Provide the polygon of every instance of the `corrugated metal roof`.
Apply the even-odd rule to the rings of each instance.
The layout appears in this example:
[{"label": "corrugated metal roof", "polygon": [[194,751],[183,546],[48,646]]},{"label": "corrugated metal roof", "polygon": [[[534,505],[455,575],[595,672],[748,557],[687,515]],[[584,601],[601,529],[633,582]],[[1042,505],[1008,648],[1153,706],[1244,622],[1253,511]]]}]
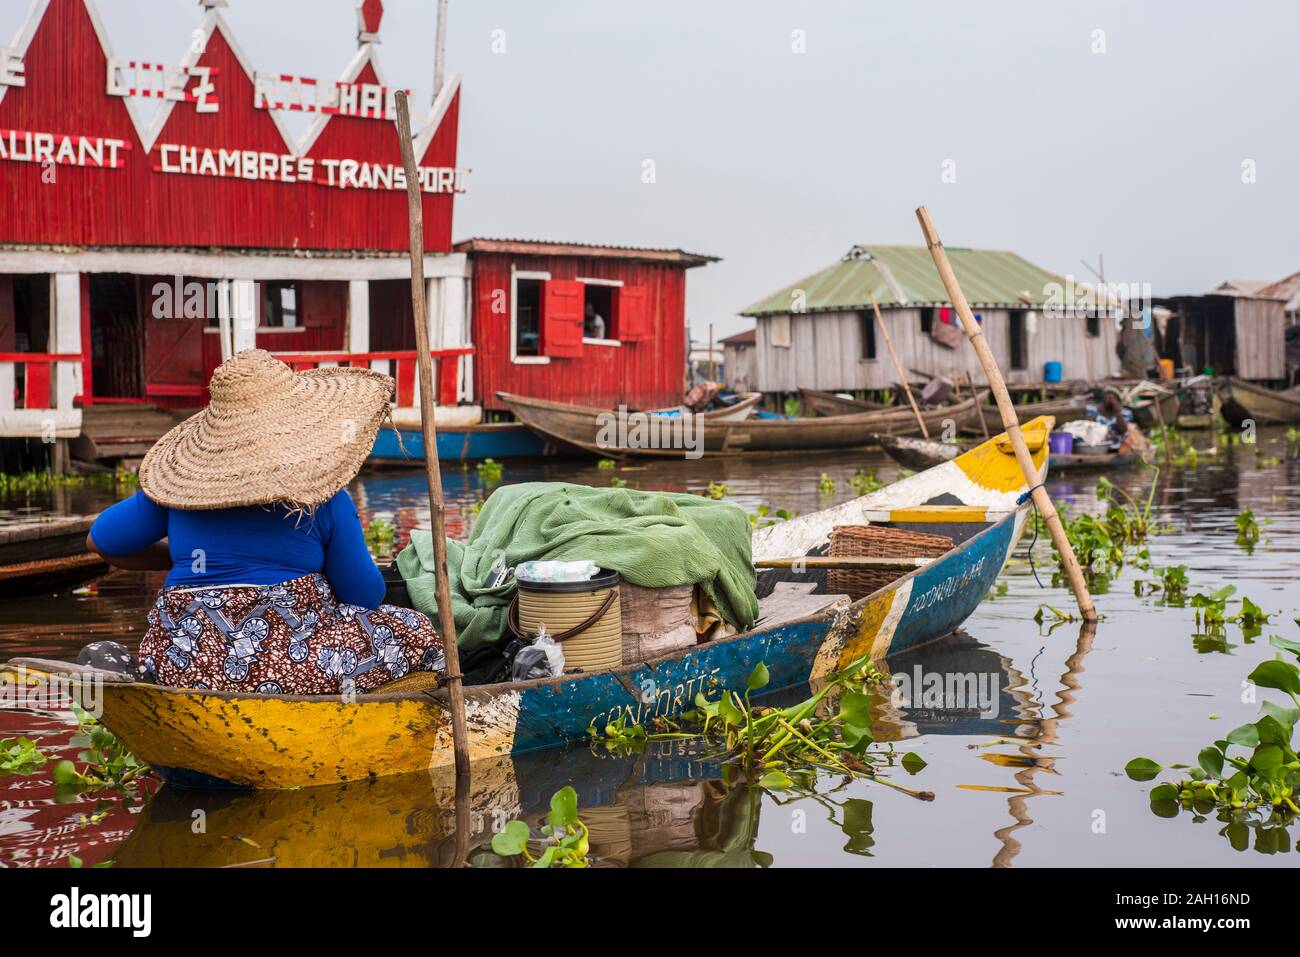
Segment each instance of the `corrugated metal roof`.
[{"label": "corrugated metal roof", "polygon": [[646,261],[679,263],[691,267],[719,261],[719,257],[687,252],[680,249],[669,249],[596,244],[575,243],[560,241],[481,237],[475,237],[457,242],[452,246],[456,252],[510,253],[524,255],[567,255],[587,257],[628,259]]},{"label": "corrugated metal roof", "polygon": [[756,328],[752,328],[719,340],[719,345],[735,345],[756,344]]},{"label": "corrugated metal roof", "polygon": [[1293,274],[1264,287],[1257,292],[1258,296],[1262,297],[1283,299],[1287,301],[1286,310],[1293,311],[1300,309],[1300,271]]},{"label": "corrugated metal roof", "polygon": [[[790,313],[799,291],[803,291],[803,312],[835,311],[869,307],[873,293],[880,307],[947,304],[948,298],[927,247],[920,246],[855,245],[840,262],[788,286],[741,310],[740,314],[750,316]],[[1025,305],[1042,306],[1046,301],[1048,284],[1065,285],[1064,277],[1035,266],[1013,252],[945,246],[950,261],[968,301],[974,306],[988,307]]]}]

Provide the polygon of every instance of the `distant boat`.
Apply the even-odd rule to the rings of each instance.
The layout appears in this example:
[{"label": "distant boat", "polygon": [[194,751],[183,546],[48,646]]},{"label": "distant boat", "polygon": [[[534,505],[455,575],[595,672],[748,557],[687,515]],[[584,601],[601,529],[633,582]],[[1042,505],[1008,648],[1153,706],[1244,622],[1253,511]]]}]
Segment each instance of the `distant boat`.
[{"label": "distant boat", "polygon": [[917,471],[929,468],[955,458],[964,450],[955,443],[945,443],[911,436],[885,435],[875,435],[875,439],[886,454],[904,467]]},{"label": "distant boat", "polygon": [[1146,459],[1145,454],[1134,452],[1127,453],[1065,454],[1051,453],[1050,458],[1051,471],[1100,470],[1121,469],[1131,467]]},{"label": "distant boat", "polygon": [[[543,437],[600,456],[617,455],[682,458],[687,453],[716,456],[750,453],[811,452],[873,446],[875,433],[906,433],[918,430],[915,416],[909,407],[830,417],[767,420],[763,419],[729,420],[710,413],[684,415],[670,428],[627,417],[627,421],[613,421],[605,410],[497,393],[518,419]],[[939,429],[945,420],[952,420],[959,426],[978,420],[977,405],[987,393],[977,397],[923,413],[930,428]]]},{"label": "distant boat", "polygon": [[1134,421],[1145,429],[1150,429],[1164,424],[1168,426],[1176,426],[1181,400],[1177,392],[1152,383],[1140,383],[1128,392],[1124,402],[1132,413]]},{"label": "distant boat", "polygon": [[75,584],[97,576],[108,569],[107,563],[98,555],[88,551],[85,542],[94,517],[65,516],[43,521],[35,520],[0,526],[0,597],[28,596]]},{"label": "distant boat", "polygon": [[1290,424],[1300,422],[1300,388],[1281,391],[1272,390],[1234,378],[1219,379],[1216,386],[1222,402],[1222,413],[1230,425],[1240,428],[1248,420],[1258,424]]},{"label": "distant boat", "polygon": [[[801,397],[820,415],[830,417],[871,411],[892,410],[911,410],[906,402],[888,405],[849,398],[820,390],[800,388]],[[1041,415],[1049,415],[1055,418],[1058,425],[1084,417],[1086,413],[1087,395],[1074,395],[1067,397],[1017,405],[1017,414],[1022,421]],[[973,422],[975,430],[980,431],[979,416],[982,411],[991,432],[1000,430],[1001,424],[996,409],[991,407],[976,412],[962,426],[969,431]],[[927,421],[927,427],[932,427],[931,416],[941,422],[952,406],[939,406],[921,410]]]},{"label": "distant boat", "polygon": [[[538,457],[556,454],[556,445],[518,421],[437,427],[438,460],[445,462]],[[397,428],[381,428],[369,457],[371,463],[419,465],[425,461],[423,436],[419,423],[407,419],[398,422]],[[707,418],[738,420],[748,417],[762,398],[761,392],[741,393],[734,402],[701,414]],[[656,410],[650,414],[666,416],[694,414],[684,407]]]}]

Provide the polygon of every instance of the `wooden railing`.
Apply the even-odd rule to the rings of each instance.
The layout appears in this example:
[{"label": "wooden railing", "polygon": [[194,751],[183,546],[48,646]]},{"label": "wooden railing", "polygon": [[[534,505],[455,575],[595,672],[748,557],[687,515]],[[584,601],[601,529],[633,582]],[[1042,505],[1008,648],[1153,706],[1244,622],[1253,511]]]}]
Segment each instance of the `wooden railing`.
[{"label": "wooden railing", "polygon": [[[49,409],[54,407],[52,399],[52,382],[55,368],[63,364],[80,369],[84,358],[79,354],[25,353],[0,353],[0,410],[27,409]],[[60,408],[72,408],[72,395],[59,395],[58,400]],[[19,402],[18,387],[20,380],[22,384],[21,404]]]},{"label": "wooden railing", "polygon": [[[416,351],[412,350],[374,352],[278,352],[274,356],[298,371],[325,366],[365,367],[393,376],[396,381],[396,405],[400,408],[413,407],[416,403],[417,390]],[[462,367],[467,357],[474,355],[473,347],[430,350],[435,363],[434,374],[438,405],[448,406],[457,404],[461,391]]]}]

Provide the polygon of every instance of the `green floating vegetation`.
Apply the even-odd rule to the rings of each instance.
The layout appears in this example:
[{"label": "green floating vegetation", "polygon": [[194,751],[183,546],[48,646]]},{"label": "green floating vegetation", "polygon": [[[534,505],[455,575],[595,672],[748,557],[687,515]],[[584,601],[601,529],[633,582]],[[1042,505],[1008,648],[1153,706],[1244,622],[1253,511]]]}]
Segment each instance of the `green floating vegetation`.
[{"label": "green floating vegetation", "polygon": [[1237,530],[1236,543],[1249,551],[1253,550],[1253,546],[1259,542],[1261,535],[1260,524],[1251,508],[1245,508],[1236,516],[1234,523]]},{"label": "green floating vegetation", "polygon": [[[1138,500],[1103,477],[1096,486],[1096,494],[1105,511],[1103,515],[1082,514],[1072,518],[1063,516],[1062,525],[1081,568],[1091,583],[1103,587],[1122,570],[1127,561],[1127,548],[1144,543],[1148,537],[1161,531],[1152,520],[1152,509],[1160,470],[1156,470],[1144,502]],[[1055,580],[1064,581],[1064,562],[1060,554],[1056,553],[1058,567]],[[1149,554],[1144,549],[1138,553],[1137,565],[1149,563]],[[1036,516],[1040,533],[1046,536],[1047,529],[1040,516]]]},{"label": "green floating vegetation", "polygon": [[802,403],[800,398],[791,396],[785,399],[783,403],[783,412],[787,417],[794,418],[800,417],[802,410]]},{"label": "green floating vegetation", "polygon": [[394,550],[396,537],[396,528],[393,523],[383,519],[372,519],[364,531],[365,540],[370,551],[376,558],[387,558],[392,556]]},{"label": "green floating vegetation", "polygon": [[711,480],[707,488],[706,494],[709,499],[720,500],[724,498],[730,491],[729,487],[723,482]]},{"label": "green floating vegetation", "polygon": [[[493,853],[501,858],[526,861],[532,868],[588,868],[589,836],[587,826],[579,819],[577,795],[572,786],[566,786],[553,794],[546,822],[540,829],[541,839],[535,839],[532,830],[526,822],[517,819],[509,821],[492,839],[490,847]],[[473,862],[482,867],[484,863],[481,856]]]},{"label": "green floating vegetation", "polygon": [[476,465],[476,471],[479,477],[488,485],[494,485],[499,483],[502,479],[504,471],[503,465],[491,458],[487,458]]},{"label": "green floating vegetation", "polygon": [[[1291,825],[1300,814],[1296,791],[1300,786],[1300,759],[1297,755],[1293,732],[1300,717],[1300,667],[1279,655],[1258,665],[1247,678],[1255,687],[1283,691],[1295,707],[1284,707],[1267,700],[1261,703],[1262,718],[1239,727],[1199,752],[1196,765],[1164,765],[1145,757],[1133,758],[1124,769],[1131,779],[1144,782],[1153,780],[1166,770],[1186,771],[1171,782],[1161,782],[1150,792],[1151,810],[1161,817],[1174,817],[1182,810],[1190,810],[1201,819],[1213,810],[1219,812],[1219,820],[1228,825],[1224,832],[1236,848],[1243,849],[1248,825]],[[1300,661],[1300,642],[1272,635],[1270,644]]]},{"label": "green floating vegetation", "polygon": [[774,511],[767,504],[760,504],[754,513],[746,513],[752,528],[756,529],[777,524],[782,521],[787,521],[798,516],[798,512],[785,509],[778,509]]},{"label": "green floating vegetation", "polygon": [[88,473],[55,473],[49,470],[33,470],[21,473],[0,473],[0,495],[37,494],[55,489],[98,488],[109,490],[116,489],[133,489],[138,487],[138,477],[135,471],[120,466],[114,471],[99,471]]},{"label": "green floating vegetation", "polygon": [[821,472],[817,487],[820,494],[826,496],[833,495],[836,490],[836,481],[825,472]]},{"label": "green floating vegetation", "polygon": [[25,737],[0,739],[0,774],[28,775],[40,769],[48,762],[48,757],[41,751],[33,740]]},{"label": "green floating vegetation", "polygon": [[626,488],[628,485],[628,480],[616,476],[610,476],[609,486],[615,488]]},{"label": "green floating vegetation", "polygon": [[[826,772],[876,781],[920,800],[933,800],[933,792],[915,790],[887,779],[880,771],[894,762],[894,752],[872,752],[871,697],[868,691],[888,681],[868,659],[834,676],[818,693],[786,709],[751,704],[751,695],[770,683],[769,669],[761,662],[751,671],[744,692],[725,691],[714,701],[697,692],[693,709],[682,714],[680,722],[659,715],[648,730],[624,718],[587,731],[593,742],[620,753],[639,750],[648,741],[695,740],[714,746],[716,753],[710,757],[766,790],[813,793],[818,773]],[[911,752],[902,758],[904,769],[913,774],[925,767],[925,761]]]},{"label": "green floating vegetation", "polygon": [[617,465],[616,461],[612,459],[600,459],[597,464],[597,468],[600,470],[611,471],[615,469]]},{"label": "green floating vegetation", "polygon": [[855,493],[859,497],[879,490],[886,487],[886,483],[877,477],[873,469],[864,470],[858,467],[850,480],[851,484]]}]

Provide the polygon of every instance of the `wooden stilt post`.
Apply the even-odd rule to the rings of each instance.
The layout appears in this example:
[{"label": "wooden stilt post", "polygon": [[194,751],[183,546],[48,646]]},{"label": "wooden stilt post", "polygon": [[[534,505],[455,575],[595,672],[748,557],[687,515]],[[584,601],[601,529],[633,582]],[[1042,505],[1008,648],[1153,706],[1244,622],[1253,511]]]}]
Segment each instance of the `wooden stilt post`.
[{"label": "wooden stilt post", "polygon": [[407,189],[410,232],[411,285],[419,381],[421,421],[430,505],[435,563],[435,581],[440,633],[443,640],[452,724],[456,773],[460,777],[469,773],[469,754],[462,682],[451,599],[445,536],[445,512],[436,439],[434,404],[435,391],[426,314],[423,261],[422,197],[412,142],[407,94],[399,89],[396,93],[397,124]]},{"label": "wooden stilt post", "polygon": [[882,336],[909,403],[915,415],[924,438],[928,440],[930,436],[927,426],[911,391],[906,372],[901,365],[893,346],[874,295],[871,292],[871,304],[875,319],[881,331]]},{"label": "wooden stilt post", "polygon": [[1066,574],[1084,621],[1096,621],[1097,614],[1082,572],[1057,513],[1046,490],[1038,482],[1038,475],[1022,434],[1015,409],[998,365],[961,289],[925,205],[915,210],[924,236],[940,277],[984,370],[999,410],[1004,427],[1027,484],[1032,490],[1032,498],[1047,526],[1054,544],[1060,554]]}]

